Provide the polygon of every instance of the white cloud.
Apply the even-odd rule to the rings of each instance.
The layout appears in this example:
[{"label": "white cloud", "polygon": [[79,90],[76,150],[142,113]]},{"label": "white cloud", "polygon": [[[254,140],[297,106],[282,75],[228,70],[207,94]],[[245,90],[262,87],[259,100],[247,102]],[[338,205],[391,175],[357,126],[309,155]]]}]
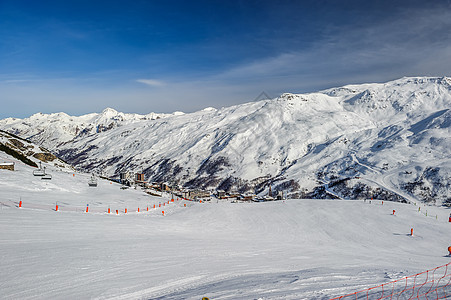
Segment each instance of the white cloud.
[{"label": "white cloud", "polygon": [[157,87],[165,85],[166,84],[162,81],[153,79],[137,79],[136,82],[142,83],[147,85]]}]

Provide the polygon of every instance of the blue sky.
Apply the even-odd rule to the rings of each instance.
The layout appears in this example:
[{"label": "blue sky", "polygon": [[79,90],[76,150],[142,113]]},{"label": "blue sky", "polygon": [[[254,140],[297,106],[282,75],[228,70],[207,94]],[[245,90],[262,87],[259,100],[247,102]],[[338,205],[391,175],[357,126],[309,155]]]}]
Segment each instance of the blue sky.
[{"label": "blue sky", "polygon": [[147,113],[152,112],[194,111],[210,106],[217,108],[252,101],[263,91],[273,97],[285,92],[303,93],[351,83],[382,82],[405,76],[451,76],[451,1],[345,1],[251,1],[95,1],[40,1],[0,0],[0,118],[13,117],[26,117],[37,112],[49,113],[62,111],[74,115],[102,111],[106,106],[125,112]]}]

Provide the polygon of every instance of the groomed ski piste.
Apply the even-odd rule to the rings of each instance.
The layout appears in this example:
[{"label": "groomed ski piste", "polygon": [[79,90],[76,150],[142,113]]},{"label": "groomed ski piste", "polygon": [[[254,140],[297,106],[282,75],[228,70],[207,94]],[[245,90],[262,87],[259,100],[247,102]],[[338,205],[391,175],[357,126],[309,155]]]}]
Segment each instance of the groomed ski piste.
[{"label": "groomed ski piste", "polygon": [[119,189],[121,185],[100,179],[96,188],[88,186],[90,175],[70,172],[46,165],[53,178],[46,181],[32,175],[34,169],[0,152],[0,161],[15,161],[15,171],[0,170],[0,294],[2,299],[200,299],[205,296],[211,299],[327,299],[368,288],[449,263],[447,247],[451,244],[451,224],[448,219],[451,209],[431,206],[365,200],[291,200],[257,203],[234,203],[214,200],[203,203],[159,197],[149,196],[139,189]]}]

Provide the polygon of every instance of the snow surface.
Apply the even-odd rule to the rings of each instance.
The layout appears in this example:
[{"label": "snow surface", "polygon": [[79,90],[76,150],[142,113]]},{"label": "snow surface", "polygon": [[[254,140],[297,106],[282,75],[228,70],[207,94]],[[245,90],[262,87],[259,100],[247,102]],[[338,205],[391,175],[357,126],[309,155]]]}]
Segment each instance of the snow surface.
[{"label": "snow surface", "polygon": [[[52,181],[44,181],[32,175],[32,168],[0,152],[0,161],[12,161],[16,163],[16,171],[0,170],[0,294],[2,299],[196,299],[206,297],[213,299],[325,299],[370,287],[448,263],[451,259],[445,256],[450,242],[451,224],[447,221],[451,210],[440,207],[376,201],[308,200],[292,200],[262,203],[235,203],[215,201],[204,203],[176,201],[154,210],[152,205],[168,201],[168,197],[163,198],[150,196],[137,189],[121,190],[118,184],[100,180],[97,188],[88,187],[89,174],[72,173],[61,171],[49,164],[44,164],[53,176]],[[139,206],[143,210],[149,204],[151,211],[135,212]],[[120,210],[119,215],[105,213],[109,206],[113,212]],[[414,236],[409,236],[410,228],[414,228]],[[59,206],[59,212],[54,211],[56,202]],[[90,212],[84,212],[88,203]],[[17,208],[20,199],[23,207]],[[122,213],[126,207],[130,213]]]}]

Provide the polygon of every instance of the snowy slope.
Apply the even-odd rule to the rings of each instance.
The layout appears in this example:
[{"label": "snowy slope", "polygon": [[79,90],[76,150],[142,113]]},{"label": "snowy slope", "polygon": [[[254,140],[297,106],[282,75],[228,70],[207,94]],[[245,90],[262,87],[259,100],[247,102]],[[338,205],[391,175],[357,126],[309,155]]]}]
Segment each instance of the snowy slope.
[{"label": "snowy slope", "polygon": [[[49,164],[62,170],[72,171],[73,167],[60,159],[54,155],[46,149],[33,143],[29,141],[16,136],[4,131],[0,131],[0,152],[7,154],[9,154],[11,159],[14,157],[27,165],[35,167],[39,167],[38,163],[39,164],[44,163],[44,166]],[[6,158],[6,163],[10,162],[8,158]],[[2,163],[1,159],[0,163]]]},{"label": "snowy slope", "polygon": [[[433,206],[418,206],[399,203],[327,200],[293,200],[262,203],[248,203],[176,201],[154,210],[152,206],[170,199],[149,196],[136,189],[121,190],[119,185],[100,180],[98,188],[88,188],[88,175],[63,172],[49,165],[54,178],[50,181],[42,181],[31,175],[34,169],[17,161],[16,172],[0,170],[0,188],[1,192],[0,219],[1,270],[0,293],[4,299],[196,299],[206,297],[214,299],[326,299],[400,278],[450,262],[446,249],[449,244],[450,223],[446,222],[450,210]],[[120,211],[119,215],[105,213],[108,207]],[[14,160],[1,152],[0,160]],[[414,236],[408,236],[412,227],[416,230]],[[23,203],[21,209],[17,208],[20,199]],[[87,203],[91,211],[84,213]],[[142,209],[150,205],[149,213]],[[54,210],[58,202],[59,212]],[[126,206],[130,212],[124,214]]]},{"label": "snowy slope", "polygon": [[[150,180],[182,184],[189,187],[246,191],[265,193],[270,184],[273,191],[283,191],[292,197],[325,198],[336,197],[346,199],[373,198],[415,202],[451,203],[450,189],[451,163],[451,78],[414,77],[401,79],[381,84],[351,85],[310,94],[284,94],[275,99],[249,103],[220,109],[210,109],[188,114],[167,116],[159,119],[131,119],[118,125],[107,126],[109,130],[100,130],[64,137],[47,129],[31,135],[23,123],[39,123],[32,120],[35,116],[25,120],[0,120],[0,128],[13,131],[37,142],[53,141],[53,150],[64,159],[85,170],[101,172],[109,176],[117,176],[120,170],[143,171]],[[43,118],[41,128],[50,123],[59,128],[64,127],[68,118],[55,118],[53,123]]]}]

